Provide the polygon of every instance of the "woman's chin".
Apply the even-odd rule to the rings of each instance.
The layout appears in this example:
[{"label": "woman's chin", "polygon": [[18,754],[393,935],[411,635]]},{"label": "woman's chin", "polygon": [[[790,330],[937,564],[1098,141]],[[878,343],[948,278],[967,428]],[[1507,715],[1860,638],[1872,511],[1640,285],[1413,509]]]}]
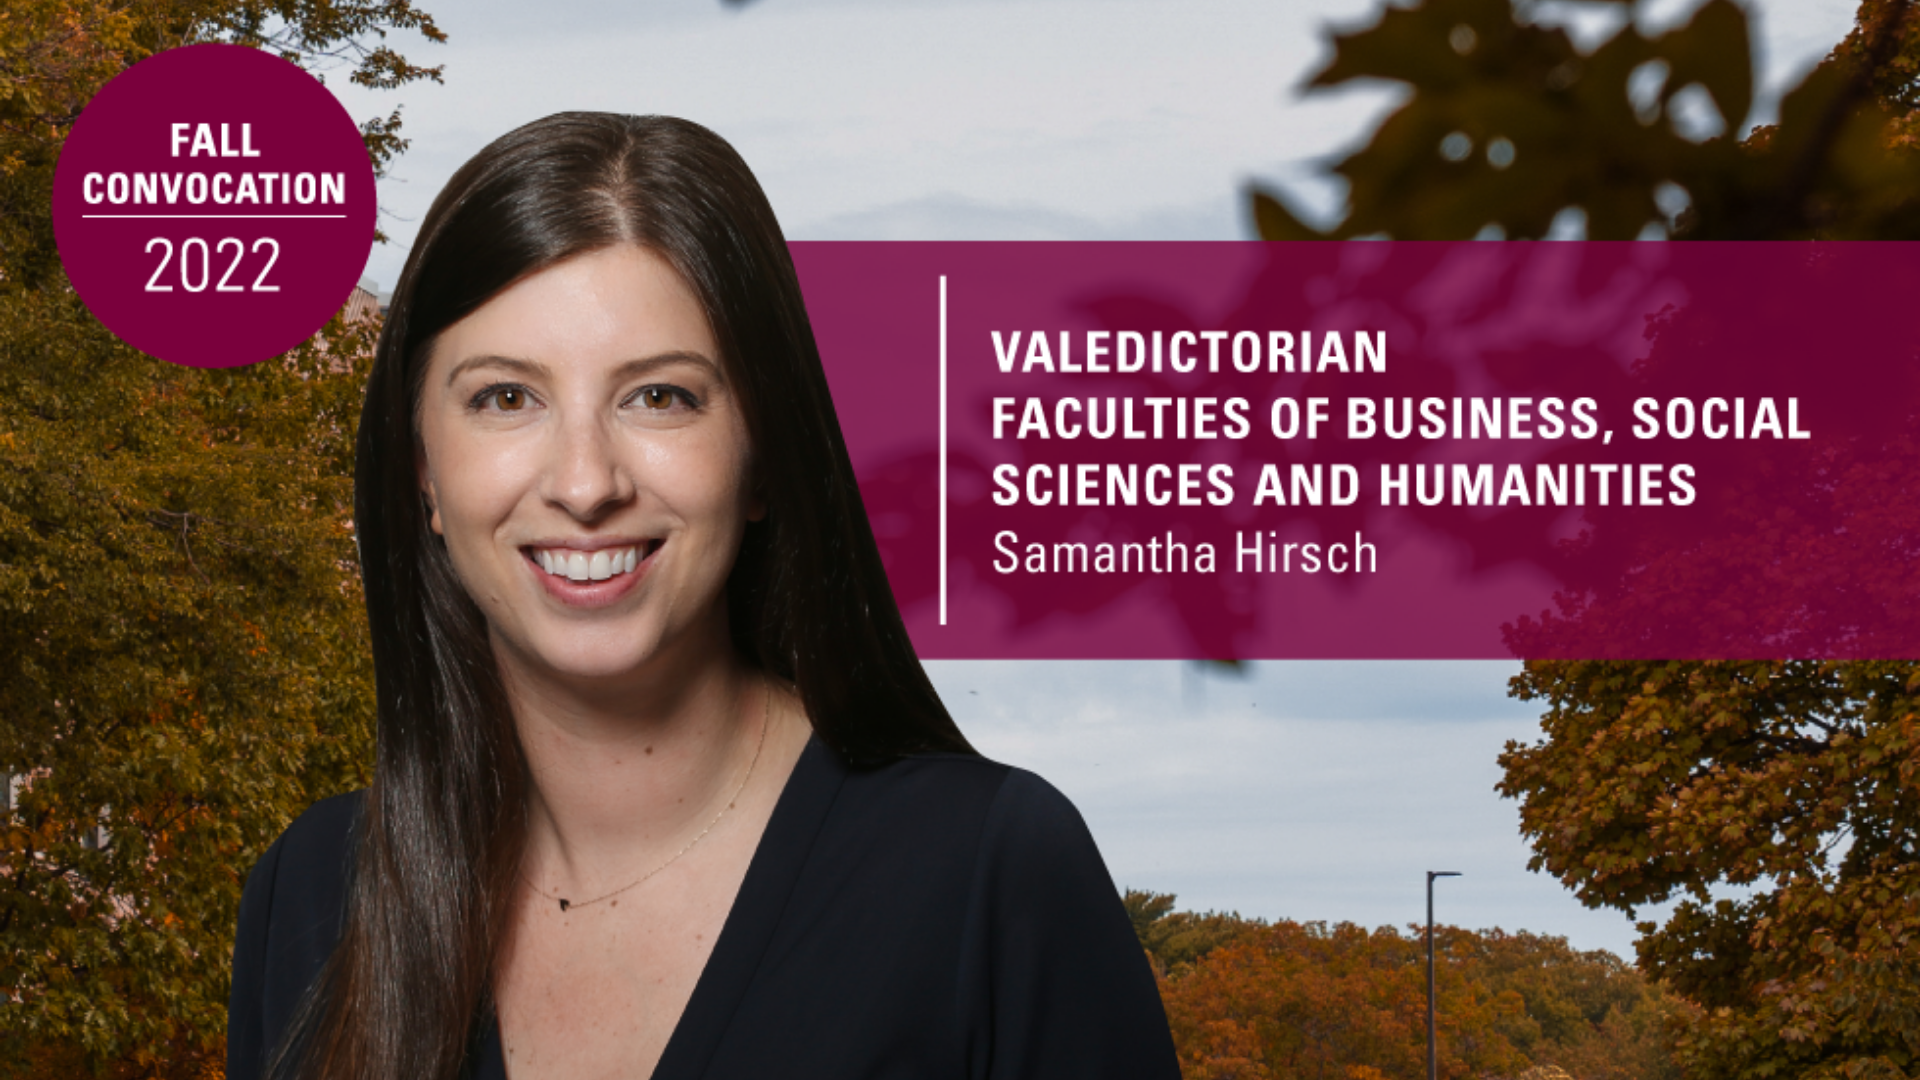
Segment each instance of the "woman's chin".
[{"label": "woman's chin", "polygon": [[617,652],[576,651],[562,656],[541,656],[541,665],[551,677],[557,680],[585,685],[615,683],[628,679],[641,679],[651,670],[660,666],[657,656],[625,650]]},{"label": "woman's chin", "polygon": [[707,665],[714,656],[730,655],[724,608],[717,599],[710,604],[711,617],[689,620],[663,619],[660,610],[629,612],[619,617],[536,619],[509,626],[493,623],[494,651],[504,665],[534,679],[556,684],[609,689],[631,682],[662,681],[669,685]]},{"label": "woman's chin", "polygon": [[637,631],[586,635],[570,634],[510,636],[495,632],[495,654],[505,666],[540,681],[585,686],[611,684],[644,677],[663,668],[663,644],[655,635]]}]

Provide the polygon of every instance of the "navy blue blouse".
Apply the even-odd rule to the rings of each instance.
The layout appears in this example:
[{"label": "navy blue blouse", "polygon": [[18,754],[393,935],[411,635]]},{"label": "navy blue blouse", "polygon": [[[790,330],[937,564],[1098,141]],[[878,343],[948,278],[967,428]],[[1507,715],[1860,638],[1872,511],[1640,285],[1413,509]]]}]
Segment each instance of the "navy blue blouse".
[{"label": "navy blue blouse", "polygon": [[[797,763],[749,865],[737,898],[653,1076],[660,1080],[785,1077],[1048,1078],[1178,1080],[1179,1070],[1154,978],[1090,834],[1068,799],[1031,773],[966,755],[915,755],[871,771],[852,771],[815,738]],[[228,1080],[260,1080],[266,1059],[339,938],[360,801],[359,793],[322,801],[303,814],[259,861],[245,887],[235,948],[228,1048]],[[497,1029],[489,1022],[470,1070],[476,1080],[507,1080]]]}]

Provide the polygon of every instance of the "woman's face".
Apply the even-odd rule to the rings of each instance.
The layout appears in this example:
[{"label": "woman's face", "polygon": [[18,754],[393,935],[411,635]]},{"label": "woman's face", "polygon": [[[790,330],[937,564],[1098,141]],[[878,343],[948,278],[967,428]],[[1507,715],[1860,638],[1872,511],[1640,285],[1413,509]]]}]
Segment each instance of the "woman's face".
[{"label": "woman's face", "polygon": [[620,245],[571,258],[516,283],[440,335],[431,352],[420,397],[421,479],[432,509],[431,527],[443,537],[460,580],[485,614],[502,659],[564,677],[601,678],[637,673],[690,649],[726,647],[723,590],[746,524],[765,512],[753,492],[748,434],[704,312],[680,276],[661,256],[636,245]]}]

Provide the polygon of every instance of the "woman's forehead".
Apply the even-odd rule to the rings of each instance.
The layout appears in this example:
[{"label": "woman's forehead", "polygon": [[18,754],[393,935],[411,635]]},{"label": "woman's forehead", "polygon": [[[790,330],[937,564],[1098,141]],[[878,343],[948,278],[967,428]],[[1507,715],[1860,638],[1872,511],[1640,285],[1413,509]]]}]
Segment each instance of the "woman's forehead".
[{"label": "woman's forehead", "polygon": [[704,307],[680,273],[661,254],[640,245],[620,244],[573,256],[519,279],[437,336],[428,358],[430,380],[485,356],[510,357],[559,371],[600,371],[647,357],[678,355],[707,358],[717,377],[723,375],[717,343]]}]

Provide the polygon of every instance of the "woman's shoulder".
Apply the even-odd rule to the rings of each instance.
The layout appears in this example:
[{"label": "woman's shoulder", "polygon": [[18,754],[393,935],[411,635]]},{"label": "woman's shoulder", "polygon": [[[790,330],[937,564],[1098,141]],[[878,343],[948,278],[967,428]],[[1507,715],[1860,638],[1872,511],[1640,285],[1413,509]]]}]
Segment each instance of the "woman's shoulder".
[{"label": "woman's shoulder", "polygon": [[1087,829],[1076,807],[1065,794],[1038,774],[1024,768],[1003,763],[978,755],[940,753],[913,756],[903,760],[927,774],[931,782],[947,800],[946,807],[952,810],[955,800],[965,800],[985,813],[984,826],[998,825],[1030,839],[1041,839],[1064,830],[1083,834]]},{"label": "woman's shoulder", "polygon": [[354,837],[366,792],[362,789],[319,800],[311,805],[291,822],[274,845],[295,858],[350,854],[354,844]]},{"label": "woman's shoulder", "polygon": [[920,752],[901,755],[877,766],[844,768],[847,782],[855,788],[905,798],[924,797],[957,798],[972,802],[991,799],[1010,773],[1017,771],[1013,767],[976,754],[952,752]]},{"label": "woman's shoulder", "polygon": [[320,800],[298,816],[260,858],[248,877],[242,900],[242,924],[252,921],[272,925],[275,938],[311,947],[322,954],[329,950],[345,909],[347,887],[365,791],[357,791]]},{"label": "woman's shoulder", "polygon": [[264,853],[249,874],[242,897],[236,934],[229,1020],[229,1076],[244,1078],[261,1076],[267,1050],[277,1043],[302,996],[319,974],[339,938],[345,914],[347,889],[364,791],[322,799],[303,812]]},{"label": "woman's shoulder", "polygon": [[[1059,1077],[1178,1077],[1178,1068],[1153,975],[1090,830],[1068,796],[1035,773],[980,757],[954,754],[909,755],[880,768],[847,774],[815,854],[814,888],[797,891],[791,924],[831,939],[840,954],[887,957],[883,970],[862,975],[890,1000],[943,1001],[957,993],[959,1060],[986,1063],[976,1074]],[[939,1008],[916,1004],[912,1030],[924,1031]],[[835,950],[791,948],[784,955],[830,956]],[[898,988],[924,977],[924,999]],[[834,905],[848,908],[836,923]]]},{"label": "woman's shoulder", "polygon": [[253,867],[253,873],[248,875],[248,890],[255,888],[255,878],[265,874],[274,880],[258,883],[279,893],[278,884],[292,878],[314,878],[318,876],[346,876],[346,870],[352,862],[361,806],[368,794],[362,790],[318,801],[300,813]]},{"label": "woman's shoulder", "polygon": [[988,860],[1027,852],[1042,859],[1065,850],[1092,852],[1094,842],[1082,817],[1068,797],[1036,773],[974,754],[924,753],[906,755],[876,769],[849,772],[838,801],[848,813],[840,816],[863,822],[868,827],[927,843],[946,839]]},{"label": "woman's shoulder", "polygon": [[872,898],[850,925],[871,938],[884,923],[907,935],[926,935],[929,925],[946,928],[932,937],[984,945],[987,928],[1029,924],[1030,920],[1082,923],[1104,919],[1123,945],[1132,934],[1112,881],[1084,819],[1065,794],[1032,772],[974,755],[943,753],[910,754],[873,769],[843,768],[817,753],[802,761],[789,792],[794,813],[776,821],[767,835],[789,871],[802,885],[793,902],[809,913],[794,925],[815,925],[850,895]]}]

